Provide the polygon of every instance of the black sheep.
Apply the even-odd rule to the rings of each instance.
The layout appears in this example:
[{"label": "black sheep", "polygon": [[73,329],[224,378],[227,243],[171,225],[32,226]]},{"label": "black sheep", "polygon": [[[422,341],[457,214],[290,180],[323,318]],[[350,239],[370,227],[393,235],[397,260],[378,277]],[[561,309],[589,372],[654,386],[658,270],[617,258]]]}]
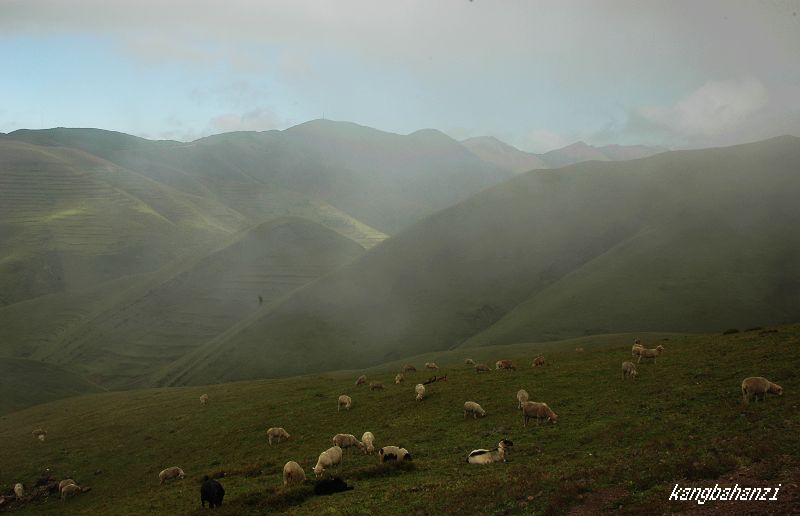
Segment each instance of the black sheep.
[{"label": "black sheep", "polygon": [[201,504],[204,508],[207,501],[211,508],[217,507],[222,505],[223,499],[225,493],[224,489],[220,483],[213,479],[209,479],[209,476],[204,476],[200,490],[201,498]]},{"label": "black sheep", "polygon": [[314,491],[316,495],[329,495],[337,492],[341,492],[354,489],[353,485],[348,487],[347,483],[337,476],[336,478],[318,480],[315,485]]}]

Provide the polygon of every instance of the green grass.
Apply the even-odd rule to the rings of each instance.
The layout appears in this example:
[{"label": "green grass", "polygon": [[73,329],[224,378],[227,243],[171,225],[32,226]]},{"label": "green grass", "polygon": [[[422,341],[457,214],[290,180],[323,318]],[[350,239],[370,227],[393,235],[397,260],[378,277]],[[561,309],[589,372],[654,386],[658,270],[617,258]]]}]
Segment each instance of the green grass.
[{"label": "green grass", "polygon": [[106,390],[86,380],[78,374],[48,363],[32,360],[5,358],[2,361],[2,373],[0,377],[0,415],[5,414],[34,405],[57,399],[70,397],[86,393],[100,392]]},{"label": "green grass", "polygon": [[[25,507],[22,512],[93,514],[188,513],[199,510],[199,479],[205,474],[220,475],[227,494],[222,514],[292,513],[407,514],[419,509],[432,514],[460,511],[561,513],[585,496],[620,487],[619,503],[635,512],[663,512],[672,481],[716,479],[741,466],[766,463],[767,477],[782,478],[780,457],[800,454],[800,376],[800,326],[790,326],[773,333],[743,332],[732,335],[642,335],[646,345],[664,344],[666,351],[656,364],[641,364],[639,380],[623,382],[619,364],[630,357],[631,335],[580,339],[584,353],[575,353],[576,341],[556,345],[522,344],[507,347],[454,350],[436,356],[449,380],[427,386],[429,395],[422,403],[414,401],[414,383],[431,375],[422,369],[399,386],[392,383],[397,364],[367,371],[369,378],[382,381],[387,389],[374,392],[353,385],[358,371],[273,380],[89,395],[46,404],[0,417],[0,439],[4,444],[0,485],[30,484],[45,466],[61,478],[72,477],[93,490],[63,504],[56,499]],[[404,445],[414,456],[413,466],[376,469],[377,459],[352,451],[346,452],[341,475],[356,487],[353,491],[328,497],[309,497],[309,486],[280,489],[282,465],[290,459],[299,462],[309,476],[318,455],[339,431],[359,435],[368,429],[376,435],[376,445]],[[522,387],[536,400],[547,402],[560,417],[559,424],[523,427],[514,395]],[[742,408],[740,389],[742,377],[763,375],[784,386],[785,394]],[[507,464],[467,466],[465,456],[474,448],[495,446],[502,437],[515,442]],[[520,369],[477,374],[461,363],[467,357],[483,360],[511,358]],[[157,473],[172,464],[182,466],[188,478],[159,487]],[[268,447],[265,432],[269,426],[284,426],[293,437],[287,442]],[[489,415],[481,420],[463,419],[462,404],[469,399],[481,403]],[[353,410],[336,412],[336,397],[345,392],[354,398]],[[549,366],[530,369],[532,357],[544,350]],[[37,442],[29,433],[40,425],[49,432],[46,442]],[[201,407],[197,397],[207,391],[210,404]],[[411,361],[421,369],[424,356]]]}]

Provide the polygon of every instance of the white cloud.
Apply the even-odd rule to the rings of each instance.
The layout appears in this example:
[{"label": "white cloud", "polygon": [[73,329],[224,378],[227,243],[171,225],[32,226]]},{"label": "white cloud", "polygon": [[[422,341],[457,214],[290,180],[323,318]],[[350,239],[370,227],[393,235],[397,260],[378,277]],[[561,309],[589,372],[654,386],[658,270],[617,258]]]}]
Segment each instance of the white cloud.
[{"label": "white cloud", "polygon": [[261,131],[275,129],[282,129],[289,124],[269,109],[261,108],[257,108],[241,113],[228,113],[217,116],[209,121],[208,128],[210,133],[237,131]]}]

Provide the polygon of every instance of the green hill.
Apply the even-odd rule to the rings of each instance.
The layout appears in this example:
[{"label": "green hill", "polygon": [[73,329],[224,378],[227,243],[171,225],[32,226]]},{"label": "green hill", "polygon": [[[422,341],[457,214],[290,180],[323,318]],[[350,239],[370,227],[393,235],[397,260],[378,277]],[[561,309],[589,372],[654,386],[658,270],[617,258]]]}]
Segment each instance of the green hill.
[{"label": "green hill", "polygon": [[[800,420],[796,417],[800,388],[800,326],[768,332],[687,336],[641,335],[646,345],[664,344],[666,351],[656,364],[640,363],[638,380],[622,381],[619,364],[630,357],[631,334],[578,340],[585,353],[572,351],[577,342],[554,343],[552,348],[538,344],[444,352],[436,357],[449,380],[429,385],[425,401],[414,400],[414,384],[431,375],[421,370],[399,385],[392,384],[396,368],[377,368],[368,372],[369,379],[383,381],[386,390],[373,392],[353,385],[357,372],[227,384],[204,387],[145,390],[87,395],[42,405],[0,417],[0,438],[5,443],[0,478],[4,490],[18,481],[30,487],[46,467],[57,479],[72,478],[92,490],[63,503],[56,496],[15,507],[23,513],[74,514],[199,514],[199,482],[204,474],[219,476],[227,492],[220,514],[318,514],[323,512],[399,514],[413,513],[562,514],[573,508],[587,514],[620,509],[635,514],[697,510],[697,503],[667,501],[674,484],[697,485],[783,486],[777,502],[741,503],[734,510],[762,512],[791,513],[796,507]],[[312,497],[310,485],[280,489],[282,464],[290,460],[298,461],[310,477],[318,454],[330,445],[332,435],[342,432],[359,435],[368,430],[375,434],[377,446],[393,444],[409,448],[414,460],[404,467],[379,468],[375,457],[347,450],[340,473],[356,489],[327,497]],[[559,424],[523,427],[514,394],[524,387],[534,400],[547,402],[559,417]],[[741,406],[740,380],[750,375],[763,375],[783,385],[785,395]],[[468,466],[464,459],[473,448],[493,448],[502,437],[514,442],[506,464]],[[491,362],[502,357],[514,360],[520,369],[477,374],[462,363],[473,351]],[[158,486],[158,471],[176,464],[184,469],[187,478]],[[461,407],[466,400],[478,401],[488,413],[484,419],[464,419]],[[264,430],[281,425],[293,436],[286,442],[269,447]],[[336,412],[336,397],[345,392],[354,398],[353,410]],[[529,368],[533,355],[545,351],[548,366]],[[30,432],[40,426],[48,432],[45,442],[36,441]],[[730,506],[715,504],[702,510],[731,511]],[[203,392],[211,398],[205,407],[197,399]],[[421,368],[424,357],[408,359]]]},{"label": "green hill", "polygon": [[215,349],[205,349],[202,362],[185,376],[185,382],[200,383],[367,366],[414,354],[461,346],[557,339],[581,335],[625,331],[715,331],[731,327],[785,323],[800,320],[800,234],[794,228],[800,217],[800,138],[786,137],[728,148],[666,153],[645,159],[622,162],[590,162],[552,171],[526,173],[431,217],[374,248],[357,261],[307,286],[258,319],[216,341]]}]

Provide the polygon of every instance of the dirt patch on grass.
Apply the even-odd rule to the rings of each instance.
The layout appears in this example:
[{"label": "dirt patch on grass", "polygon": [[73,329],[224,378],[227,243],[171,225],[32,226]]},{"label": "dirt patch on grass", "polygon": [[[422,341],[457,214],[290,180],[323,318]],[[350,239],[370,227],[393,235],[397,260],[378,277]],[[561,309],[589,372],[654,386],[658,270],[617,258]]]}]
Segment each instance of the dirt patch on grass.
[{"label": "dirt patch on grass", "polygon": [[628,491],[624,488],[615,486],[601,489],[588,493],[578,495],[579,504],[571,508],[567,514],[570,516],[589,516],[611,510],[617,510],[620,505],[615,502],[628,496]]}]

